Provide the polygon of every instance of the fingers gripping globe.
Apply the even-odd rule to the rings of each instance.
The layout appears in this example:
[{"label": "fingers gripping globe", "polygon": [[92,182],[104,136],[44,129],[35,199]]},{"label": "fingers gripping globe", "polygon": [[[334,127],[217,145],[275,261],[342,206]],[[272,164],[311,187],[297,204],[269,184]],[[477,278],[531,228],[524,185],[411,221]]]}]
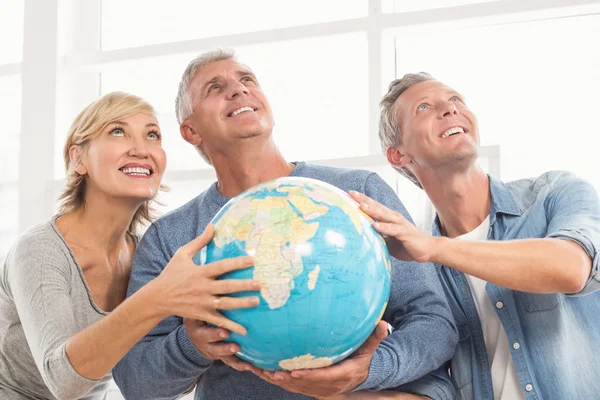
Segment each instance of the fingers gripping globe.
[{"label": "fingers gripping globe", "polygon": [[[352,354],[370,335],[383,315],[390,293],[390,275],[391,261],[383,238],[371,227],[372,221],[345,192],[327,183],[309,178],[285,177],[257,185],[230,200],[213,219],[216,234],[200,256],[207,263],[227,258],[249,255],[254,257],[254,267],[225,274],[220,279],[255,279],[261,281],[262,287],[259,294],[260,304],[252,309],[222,310],[223,315],[247,328],[247,336],[232,333],[228,340],[239,343],[241,350],[236,354],[242,359],[266,370],[290,370],[325,367],[337,363]],[[237,293],[236,296],[249,296],[257,293]]]}]

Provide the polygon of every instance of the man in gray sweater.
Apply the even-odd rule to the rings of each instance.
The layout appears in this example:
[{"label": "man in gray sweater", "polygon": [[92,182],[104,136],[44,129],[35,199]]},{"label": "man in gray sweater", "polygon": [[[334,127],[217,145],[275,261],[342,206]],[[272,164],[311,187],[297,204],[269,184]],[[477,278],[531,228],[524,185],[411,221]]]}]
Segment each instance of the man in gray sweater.
[{"label": "man in gray sweater", "polygon": [[[453,354],[457,340],[457,333],[445,296],[433,265],[404,262],[393,259],[392,286],[389,302],[383,317],[395,330],[385,338],[380,325],[362,351],[336,365],[302,374],[279,373],[275,376],[258,371],[234,357],[237,346],[220,342],[224,330],[174,316],[164,320],[131,350],[113,370],[114,379],[127,399],[175,398],[198,382],[195,399],[302,399],[333,396],[340,393],[363,390],[376,391],[390,388],[436,399],[452,399],[455,391],[442,366]],[[215,169],[219,181],[185,205],[161,218],[150,226],[137,248],[128,292],[129,296],[158,276],[178,249],[199,235],[217,212],[233,197],[258,183],[284,176],[315,178],[332,184],[345,191],[355,190],[366,194],[409,218],[408,213],[391,188],[377,175],[368,171],[339,169],[308,164],[303,162],[289,163],[282,157],[272,139],[273,117],[270,107],[253,73],[245,66],[235,61],[231,53],[219,50],[201,55],[189,64],[181,80],[176,105],[181,134]]]}]

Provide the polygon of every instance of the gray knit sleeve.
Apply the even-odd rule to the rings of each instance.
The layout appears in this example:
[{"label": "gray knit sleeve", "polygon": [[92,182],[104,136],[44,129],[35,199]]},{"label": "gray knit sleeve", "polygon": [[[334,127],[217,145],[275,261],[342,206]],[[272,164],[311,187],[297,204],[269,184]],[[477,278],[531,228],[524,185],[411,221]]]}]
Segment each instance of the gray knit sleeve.
[{"label": "gray knit sleeve", "polygon": [[76,316],[73,310],[71,293],[72,271],[70,264],[69,254],[51,229],[44,229],[23,237],[17,242],[6,264],[6,276],[11,296],[16,306],[29,349],[30,349],[38,369],[45,383],[53,395],[58,399],[75,399],[85,396],[99,381],[86,379],[78,374],[71,365],[66,353],[66,344],[68,339],[77,332]]}]

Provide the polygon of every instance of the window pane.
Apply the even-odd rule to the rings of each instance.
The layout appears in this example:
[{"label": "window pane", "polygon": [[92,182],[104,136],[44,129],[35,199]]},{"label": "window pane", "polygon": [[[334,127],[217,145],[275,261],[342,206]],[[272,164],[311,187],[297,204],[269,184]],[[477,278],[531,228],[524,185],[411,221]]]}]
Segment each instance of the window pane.
[{"label": "window pane", "polygon": [[19,151],[19,141],[21,121],[21,75],[0,77],[0,110],[2,110],[2,121],[3,125],[0,135],[3,144],[0,147],[0,184],[4,182],[15,182],[18,178],[18,171],[19,161],[18,157]]},{"label": "window pane", "polygon": [[23,33],[24,19],[24,0],[0,0],[0,39],[0,64],[18,63],[22,61]]},{"label": "window pane", "polygon": [[179,0],[164,1],[160,0],[102,0],[102,50],[108,50],[231,34],[287,27],[338,20],[357,18],[366,16],[368,11],[368,0],[306,0],[299,2],[292,2],[277,0],[260,0],[252,2],[240,0],[215,1]]},{"label": "window pane", "polygon": [[600,53],[596,41],[600,34],[600,15],[593,15],[531,22],[447,30],[415,30],[396,37],[397,49],[397,76],[416,71],[426,71],[463,94],[469,106],[478,117],[482,144],[501,145],[501,178],[508,180],[537,175],[547,170],[558,169],[569,170],[588,179],[600,189],[600,175],[597,171],[597,122],[599,104],[597,95],[600,91]]},{"label": "window pane", "polygon": [[[361,33],[241,47],[236,50],[240,61],[250,66],[256,74],[272,107],[276,123],[273,136],[281,151],[290,160],[320,159],[366,155],[368,151],[368,75],[366,34]],[[174,113],[174,101],[179,80],[184,69],[195,54],[189,54],[180,56],[141,61],[119,69],[102,73],[101,84],[102,94],[117,90],[123,90],[142,96],[157,108],[170,170],[202,168],[206,166],[194,149],[181,138]]]},{"label": "window pane", "polygon": [[383,0],[383,11],[386,13],[401,13],[415,11],[435,9],[439,8],[452,7],[473,4],[494,2],[500,0]]},{"label": "window pane", "polygon": [[0,184],[0,262],[3,262],[10,248],[18,236],[18,188],[16,183],[11,185],[5,184]]}]

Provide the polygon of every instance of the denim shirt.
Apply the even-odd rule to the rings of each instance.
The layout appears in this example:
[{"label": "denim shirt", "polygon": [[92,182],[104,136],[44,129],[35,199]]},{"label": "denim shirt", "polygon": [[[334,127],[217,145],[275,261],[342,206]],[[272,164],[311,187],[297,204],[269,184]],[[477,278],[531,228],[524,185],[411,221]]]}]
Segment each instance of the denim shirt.
[{"label": "denim shirt", "polygon": [[[488,240],[504,240],[534,238],[556,238],[573,241],[581,246],[592,260],[592,272],[583,290],[575,294],[539,294],[520,292],[487,283],[486,290],[508,336],[511,355],[526,400],[569,399],[600,399],[600,291],[599,257],[600,239],[600,201],[593,186],[567,172],[553,170],[535,179],[526,179],[505,183],[490,177],[491,208]],[[464,274],[446,266],[436,265],[446,291],[459,331],[459,342],[454,356],[450,363],[451,375],[459,399],[494,400],[488,357],[482,329],[470,287]],[[440,236],[439,219],[435,218],[433,236]]]}]

